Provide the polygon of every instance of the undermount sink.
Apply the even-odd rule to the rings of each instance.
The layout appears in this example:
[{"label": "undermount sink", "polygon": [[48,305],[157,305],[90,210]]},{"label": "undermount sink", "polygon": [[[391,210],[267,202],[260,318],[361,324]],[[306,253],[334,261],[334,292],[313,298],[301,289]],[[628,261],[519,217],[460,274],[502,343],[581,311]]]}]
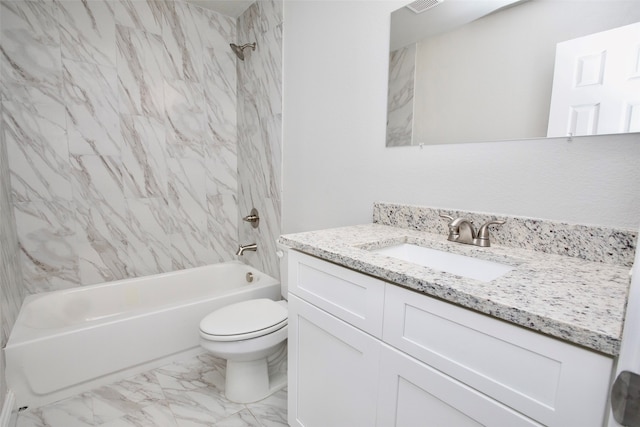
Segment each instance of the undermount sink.
[{"label": "undermount sink", "polygon": [[428,248],[412,244],[405,243],[373,250],[373,252],[433,269],[485,282],[489,282],[500,277],[509,272],[515,269],[515,267],[500,263]]}]

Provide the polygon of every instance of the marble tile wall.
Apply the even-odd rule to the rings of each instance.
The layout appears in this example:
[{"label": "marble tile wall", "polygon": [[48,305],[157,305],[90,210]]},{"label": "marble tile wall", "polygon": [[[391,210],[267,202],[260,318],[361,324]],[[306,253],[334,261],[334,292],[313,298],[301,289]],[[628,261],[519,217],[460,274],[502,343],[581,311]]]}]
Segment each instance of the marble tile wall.
[{"label": "marble tile wall", "polygon": [[236,38],[236,20],[180,1],[149,0],[0,1],[2,28],[0,42],[3,54],[0,62],[3,130],[8,150],[12,198],[18,237],[23,249],[21,262],[28,294],[174,270],[234,259],[238,233],[237,118],[237,89],[236,59],[227,44]]},{"label": "marble tile wall", "polygon": [[281,233],[281,167],[282,149],[281,142],[282,108],[282,58],[283,0],[256,1],[238,20],[238,43],[257,42],[256,51],[246,50],[245,61],[238,61],[238,130],[239,211],[241,216],[248,215],[253,206],[258,210],[261,218],[258,229],[253,229],[246,221],[239,224],[240,244],[258,243],[258,252],[246,252],[243,258],[248,263],[274,277],[280,277],[275,242]]},{"label": "marble tile wall", "polygon": [[[16,318],[24,296],[24,290],[22,280],[22,274],[19,262],[19,247],[11,201],[11,194],[8,159],[2,128],[2,121],[0,121],[0,349],[4,348]],[[0,350],[0,411],[2,408],[6,393],[6,385],[4,379],[5,362],[4,357],[4,352]]]},{"label": "marble tile wall", "polygon": [[387,127],[386,146],[404,146],[412,144],[413,124],[413,106],[416,60],[416,43],[408,46],[398,49],[390,53],[389,68],[389,80],[387,122]]}]

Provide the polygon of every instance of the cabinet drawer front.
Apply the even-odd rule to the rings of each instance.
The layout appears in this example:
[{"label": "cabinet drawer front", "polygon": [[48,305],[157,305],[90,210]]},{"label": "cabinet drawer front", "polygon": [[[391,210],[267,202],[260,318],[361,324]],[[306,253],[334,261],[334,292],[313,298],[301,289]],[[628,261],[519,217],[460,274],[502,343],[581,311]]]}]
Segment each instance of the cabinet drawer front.
[{"label": "cabinet drawer front", "polygon": [[304,254],[290,249],[289,254],[289,291],[307,301],[366,332],[379,338],[382,334],[382,326],[385,282],[340,266]]},{"label": "cabinet drawer front", "polygon": [[608,383],[613,361],[609,358],[478,313],[389,284],[386,291],[384,341],[468,385],[518,411],[549,426],[601,426],[604,420]]},{"label": "cabinet drawer front", "polygon": [[543,427],[536,422],[430,367],[392,348],[383,345],[381,356],[379,408],[377,427],[399,426],[406,427],[440,427],[445,426],[468,427],[497,426],[520,427]]}]

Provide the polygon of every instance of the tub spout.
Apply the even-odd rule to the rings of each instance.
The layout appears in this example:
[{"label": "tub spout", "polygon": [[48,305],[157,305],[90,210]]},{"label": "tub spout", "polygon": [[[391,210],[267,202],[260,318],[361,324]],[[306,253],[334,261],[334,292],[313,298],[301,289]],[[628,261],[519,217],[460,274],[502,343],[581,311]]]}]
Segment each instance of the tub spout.
[{"label": "tub spout", "polygon": [[256,251],[257,249],[257,244],[253,243],[253,244],[244,245],[240,245],[236,253],[237,256],[242,256],[245,251]]}]

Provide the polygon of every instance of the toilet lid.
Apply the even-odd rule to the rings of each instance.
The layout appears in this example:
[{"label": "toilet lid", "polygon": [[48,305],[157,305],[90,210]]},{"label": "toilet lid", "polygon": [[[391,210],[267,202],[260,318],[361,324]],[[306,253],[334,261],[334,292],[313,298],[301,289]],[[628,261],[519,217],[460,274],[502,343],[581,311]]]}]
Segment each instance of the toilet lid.
[{"label": "toilet lid", "polygon": [[229,305],[215,311],[205,317],[200,324],[200,330],[214,339],[224,340],[239,339],[246,339],[267,334],[286,326],[288,313],[285,305],[266,298],[249,300]]}]

